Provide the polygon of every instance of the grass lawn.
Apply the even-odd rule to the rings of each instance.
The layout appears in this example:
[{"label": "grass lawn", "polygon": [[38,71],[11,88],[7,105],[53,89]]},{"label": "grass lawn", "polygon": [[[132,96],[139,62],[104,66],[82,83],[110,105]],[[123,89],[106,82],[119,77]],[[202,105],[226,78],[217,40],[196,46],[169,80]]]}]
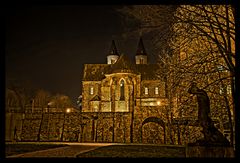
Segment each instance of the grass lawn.
[{"label": "grass lawn", "polygon": [[185,157],[185,149],[184,147],[170,146],[166,146],[146,145],[112,145],[110,146],[102,147],[95,149],[95,150],[80,154],[76,157],[85,158],[100,158],[104,157],[119,158],[170,158],[180,157],[183,158]]},{"label": "grass lawn", "polygon": [[26,144],[20,143],[22,144],[5,144],[5,156],[16,155],[16,154],[20,154],[28,152],[32,152],[35,151],[48,149],[53,148],[67,146],[66,144],[36,144],[38,143],[34,144],[35,143],[31,144]]}]

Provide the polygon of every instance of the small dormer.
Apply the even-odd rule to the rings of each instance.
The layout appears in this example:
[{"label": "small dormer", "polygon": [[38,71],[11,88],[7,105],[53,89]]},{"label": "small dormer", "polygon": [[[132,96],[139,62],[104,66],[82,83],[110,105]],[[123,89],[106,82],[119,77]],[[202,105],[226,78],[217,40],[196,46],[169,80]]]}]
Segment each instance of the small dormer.
[{"label": "small dormer", "polygon": [[111,46],[109,55],[107,57],[107,64],[113,64],[118,60],[119,56],[119,54],[116,47],[114,40],[112,40],[112,45]]},{"label": "small dormer", "polygon": [[136,64],[147,64],[148,63],[147,60],[147,56],[143,43],[142,38],[140,38],[138,45],[138,46],[135,58],[136,62]]}]

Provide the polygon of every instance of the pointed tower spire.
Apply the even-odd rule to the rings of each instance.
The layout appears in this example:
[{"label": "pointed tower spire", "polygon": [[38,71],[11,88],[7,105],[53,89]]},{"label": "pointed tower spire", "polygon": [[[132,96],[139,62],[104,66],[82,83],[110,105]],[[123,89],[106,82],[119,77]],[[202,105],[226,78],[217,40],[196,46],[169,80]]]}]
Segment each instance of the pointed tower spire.
[{"label": "pointed tower spire", "polygon": [[142,38],[141,36],[139,41],[137,50],[136,55],[147,55],[145,50]]},{"label": "pointed tower spire", "polygon": [[112,42],[110,50],[110,55],[118,55],[119,57],[119,54],[116,47],[115,42],[113,39]]},{"label": "pointed tower spire", "polygon": [[107,63],[109,64],[113,64],[118,60],[119,56],[119,54],[115,44],[115,42],[113,39],[112,42],[111,46],[110,51],[107,57]]},{"label": "pointed tower spire", "polygon": [[136,64],[147,64],[147,54],[145,49],[144,46],[143,41],[141,36],[140,38],[137,49],[135,58],[136,62]]}]

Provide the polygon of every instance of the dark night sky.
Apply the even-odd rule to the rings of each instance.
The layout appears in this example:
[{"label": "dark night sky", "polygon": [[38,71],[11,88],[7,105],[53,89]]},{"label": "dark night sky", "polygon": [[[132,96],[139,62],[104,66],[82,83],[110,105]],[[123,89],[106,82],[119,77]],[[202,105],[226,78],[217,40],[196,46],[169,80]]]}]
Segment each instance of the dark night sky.
[{"label": "dark night sky", "polygon": [[[126,23],[115,9],[121,6],[92,6],[34,6],[10,8],[7,12],[6,27],[6,79],[26,80],[31,82],[35,87],[44,89],[53,93],[61,93],[70,96],[73,101],[80,95],[83,66],[84,63],[106,63],[106,57],[109,51],[112,39],[116,40],[116,44],[119,51],[126,54],[133,59],[139,38],[132,38],[124,39],[120,36],[125,32]],[[145,44],[148,44],[144,39]],[[148,49],[145,45],[146,51]]]}]

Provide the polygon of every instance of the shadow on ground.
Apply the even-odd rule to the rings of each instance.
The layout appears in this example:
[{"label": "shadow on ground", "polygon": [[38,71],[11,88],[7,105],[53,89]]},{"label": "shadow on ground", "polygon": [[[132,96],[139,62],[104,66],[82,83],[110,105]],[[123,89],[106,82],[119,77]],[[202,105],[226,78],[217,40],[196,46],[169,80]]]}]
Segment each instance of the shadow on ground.
[{"label": "shadow on ground", "polygon": [[147,145],[112,145],[110,146],[100,147],[94,150],[77,155],[78,158],[104,158],[102,157],[119,158],[174,158],[178,157],[183,158],[185,157],[185,147],[171,146],[165,146]]}]

